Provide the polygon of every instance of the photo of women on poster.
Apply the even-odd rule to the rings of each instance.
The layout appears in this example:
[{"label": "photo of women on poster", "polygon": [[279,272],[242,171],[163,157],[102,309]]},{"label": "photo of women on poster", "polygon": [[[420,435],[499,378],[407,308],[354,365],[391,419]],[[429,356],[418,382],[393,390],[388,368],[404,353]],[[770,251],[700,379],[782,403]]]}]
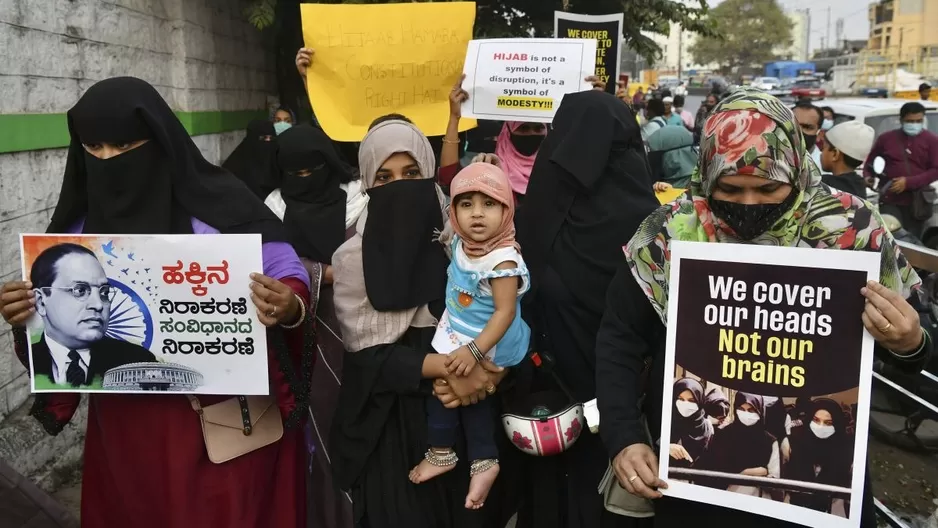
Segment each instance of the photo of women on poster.
[{"label": "photo of women on poster", "polygon": [[858,527],[865,466],[873,338],[864,330],[860,316],[865,305],[860,289],[880,272],[877,253],[843,252],[836,261],[812,249],[741,246],[728,255],[706,244],[673,243],[671,277],[667,343],[665,393],[674,397],[664,400],[659,472],[669,481],[668,495],[751,511],[816,527]]}]

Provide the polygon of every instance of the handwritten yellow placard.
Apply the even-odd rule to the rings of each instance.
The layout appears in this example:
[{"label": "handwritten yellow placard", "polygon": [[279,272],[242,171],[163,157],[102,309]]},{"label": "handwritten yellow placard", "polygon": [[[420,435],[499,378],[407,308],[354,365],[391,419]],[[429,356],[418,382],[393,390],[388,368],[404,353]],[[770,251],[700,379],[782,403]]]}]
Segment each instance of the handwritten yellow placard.
[{"label": "handwritten yellow placard", "polygon": [[687,189],[677,188],[672,188],[662,192],[656,193],[656,197],[662,205],[670,202],[674,200],[684,193]]},{"label": "handwritten yellow placard", "polygon": [[[305,46],[316,50],[307,75],[308,93],[317,118],[325,131],[332,139],[340,141],[360,141],[375,118],[391,113],[406,115],[428,136],[445,134],[449,113],[448,99],[451,89],[461,76],[468,42],[472,39],[475,14],[475,2],[444,2],[434,3],[370,4],[366,5],[300,4]],[[461,120],[460,131],[476,126],[475,120]]]}]

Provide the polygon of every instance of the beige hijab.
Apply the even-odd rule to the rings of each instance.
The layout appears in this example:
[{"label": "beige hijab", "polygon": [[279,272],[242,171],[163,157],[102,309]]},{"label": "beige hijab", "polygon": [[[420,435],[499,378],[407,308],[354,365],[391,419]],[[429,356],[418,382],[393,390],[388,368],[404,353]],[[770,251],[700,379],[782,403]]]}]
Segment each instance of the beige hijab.
[{"label": "beige hijab", "polygon": [[[336,312],[341,328],[346,351],[355,352],[377,345],[394,343],[399,340],[410,326],[421,328],[434,326],[437,322],[425,306],[396,311],[379,312],[373,307],[367,296],[363,269],[362,248],[363,235],[368,215],[367,206],[357,222],[355,234],[337,249],[333,257],[334,296]],[[388,158],[397,153],[407,153],[416,161],[424,178],[433,178],[435,168],[435,157],[428,140],[414,125],[403,121],[388,121],[380,124],[369,131],[361,143],[359,151],[359,161],[363,193],[374,187],[377,171]],[[441,209],[441,215],[447,222],[448,216],[442,191],[437,188]]]}]

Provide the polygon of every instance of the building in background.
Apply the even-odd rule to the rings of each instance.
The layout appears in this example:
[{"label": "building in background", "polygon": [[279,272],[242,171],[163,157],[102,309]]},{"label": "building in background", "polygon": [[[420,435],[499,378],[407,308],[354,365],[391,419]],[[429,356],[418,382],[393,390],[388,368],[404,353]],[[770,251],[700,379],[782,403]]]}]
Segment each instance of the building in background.
[{"label": "building in background", "polygon": [[868,49],[879,53],[883,56],[902,61],[903,60],[913,61],[931,57],[938,57],[938,32],[934,31],[938,24],[938,0],[880,0],[869,5],[869,15],[870,29]]},{"label": "building in background", "polygon": [[661,55],[655,66],[660,75],[671,75],[684,78],[694,74],[690,72],[710,71],[718,69],[719,65],[715,64],[700,64],[695,61],[693,55],[690,51],[697,37],[696,33],[685,30],[678,24],[674,23],[670,25],[670,32],[666,35],[651,33],[644,34],[651,39],[661,48]]},{"label": "building in background", "polygon": [[785,13],[791,24],[791,35],[792,41],[790,46],[786,47],[779,47],[774,50],[776,55],[780,58],[787,60],[801,62],[805,62],[809,60],[809,17],[807,12],[803,10],[796,10]]}]

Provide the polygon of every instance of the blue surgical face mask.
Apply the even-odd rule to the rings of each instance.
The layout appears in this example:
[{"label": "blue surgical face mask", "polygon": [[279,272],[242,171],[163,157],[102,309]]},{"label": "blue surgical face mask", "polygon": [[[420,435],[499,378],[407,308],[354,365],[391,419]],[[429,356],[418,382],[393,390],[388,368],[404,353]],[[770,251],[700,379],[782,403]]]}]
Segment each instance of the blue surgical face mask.
[{"label": "blue surgical face mask", "polygon": [[923,128],[923,123],[902,123],[902,129],[905,134],[911,136],[916,136],[922,132]]},{"label": "blue surgical face mask", "polygon": [[833,120],[828,119],[824,119],[821,128],[826,131],[831,129],[834,125],[834,124]]},{"label": "blue surgical face mask", "polygon": [[279,135],[285,131],[292,127],[291,123],[280,121],[282,122],[277,122],[273,124],[276,134]]}]

